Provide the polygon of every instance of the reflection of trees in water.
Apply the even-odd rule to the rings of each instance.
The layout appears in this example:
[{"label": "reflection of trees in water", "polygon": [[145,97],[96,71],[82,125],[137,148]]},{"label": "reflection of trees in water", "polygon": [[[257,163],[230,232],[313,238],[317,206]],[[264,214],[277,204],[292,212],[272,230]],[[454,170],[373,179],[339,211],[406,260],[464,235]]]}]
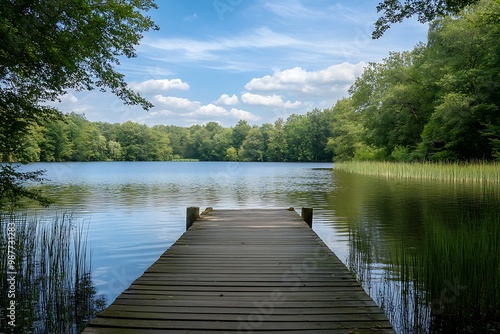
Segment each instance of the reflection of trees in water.
[{"label": "reflection of trees in water", "polygon": [[500,289],[500,215],[496,209],[485,205],[481,213],[477,212],[477,206],[471,206],[470,210],[465,210],[446,220],[430,212],[425,213],[422,218],[424,234],[421,240],[410,238],[403,233],[399,235],[380,235],[380,226],[370,223],[368,217],[350,223],[348,266],[379,305],[384,309],[396,330],[402,333],[459,333],[463,332],[480,333],[494,332],[500,330]]},{"label": "reflection of trees in water", "polygon": [[[69,214],[62,214],[50,219],[43,219],[20,213],[14,214],[1,214],[0,219],[0,237],[1,241],[0,256],[1,326],[0,330],[5,333],[16,332],[53,333],[79,333],[95,314],[105,306],[105,301],[101,298],[96,298],[96,291],[91,280],[89,251],[86,240],[85,223],[78,222]],[[8,242],[14,227],[14,250],[15,257],[13,268],[8,266]],[[12,300],[15,301],[15,329],[8,323],[14,319],[6,317],[13,312],[7,311]],[[6,293],[11,285],[6,279],[15,277],[15,295]],[[10,274],[14,269],[15,275]]]}]

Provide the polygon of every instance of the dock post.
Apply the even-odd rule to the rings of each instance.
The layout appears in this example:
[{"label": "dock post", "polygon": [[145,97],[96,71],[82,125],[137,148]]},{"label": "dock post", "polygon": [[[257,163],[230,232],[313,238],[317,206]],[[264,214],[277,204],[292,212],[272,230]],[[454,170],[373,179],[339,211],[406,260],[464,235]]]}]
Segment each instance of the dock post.
[{"label": "dock post", "polygon": [[301,212],[301,216],[303,219],[308,225],[308,226],[312,228],[313,214],[313,208],[302,208]]},{"label": "dock post", "polygon": [[194,222],[198,219],[199,215],[199,207],[188,207],[186,211],[186,230],[188,230]]}]

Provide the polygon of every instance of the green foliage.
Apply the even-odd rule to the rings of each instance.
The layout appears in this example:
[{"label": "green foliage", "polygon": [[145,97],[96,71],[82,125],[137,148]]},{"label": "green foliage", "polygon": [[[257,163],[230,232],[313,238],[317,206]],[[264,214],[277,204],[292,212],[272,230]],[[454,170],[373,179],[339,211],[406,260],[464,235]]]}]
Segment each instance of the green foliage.
[{"label": "green foliage", "polygon": [[353,159],[357,147],[361,141],[361,136],[363,131],[363,127],[359,119],[359,114],[355,112],[351,98],[347,98],[338,101],[332,109],[333,120],[331,124],[331,136],[328,140],[326,149],[332,153],[335,161],[347,161]]},{"label": "green foliage", "polygon": [[[58,215],[49,220],[38,217],[30,217],[26,214],[0,214],[0,284],[0,290],[7,291],[7,280],[10,276],[7,259],[12,255],[9,248],[2,246],[9,244],[12,228],[16,231],[12,246],[15,250],[16,284],[15,300],[16,304],[15,330],[5,320],[5,311],[1,312],[4,317],[0,325],[0,330],[4,333],[80,333],[91,319],[105,307],[105,298],[96,296],[96,290],[90,275],[90,254],[86,238],[84,224],[79,224],[68,214]],[[10,303],[7,293],[1,293],[0,298],[0,309],[6,310]]]},{"label": "green foliage", "polygon": [[261,131],[258,127],[252,127],[249,131],[238,153],[238,155],[241,161],[264,161],[264,137]]},{"label": "green foliage", "polygon": [[[333,109],[333,134],[328,141],[328,149],[333,152],[335,160],[368,159],[396,160],[400,161],[419,160],[492,160],[500,158],[500,47],[498,42],[500,35],[500,2],[496,0],[481,0],[453,17],[441,17],[432,22],[429,31],[429,39],[426,45],[418,45],[410,52],[392,53],[380,63],[370,63],[350,89],[350,100],[355,111],[350,113],[346,111],[346,101],[339,101]],[[385,1],[385,8],[411,10],[419,1],[407,2],[405,7],[396,1]],[[451,2],[442,2],[443,8],[450,8]],[[355,155],[351,154],[353,145],[356,145]],[[455,2],[456,8],[460,8],[459,2]]]},{"label": "green foliage", "polygon": [[[97,87],[102,90],[109,89],[127,104],[140,104],[145,110],[153,106],[138,94],[128,88],[122,74],[114,69],[119,64],[118,57],[135,57],[134,46],[138,44],[144,31],[157,28],[150,18],[142,14],[157,5],[151,0],[127,1],[75,1],[51,0],[49,1],[3,1],[0,17],[0,136],[2,161],[8,160],[11,154],[17,150],[19,138],[24,136],[30,126],[62,116],[55,109],[44,106],[47,101],[56,101],[67,89],[90,90]],[[64,144],[48,142],[52,150],[57,151],[63,148],[56,146]],[[64,155],[63,151],[55,153],[51,159],[58,160],[58,155]]]},{"label": "green foliage", "polygon": [[[472,114],[471,99],[462,94],[450,93],[445,96],[442,103],[435,108],[435,111],[427,124],[422,134],[422,142],[420,147],[430,159],[441,160],[457,160],[461,158],[474,157],[475,152],[482,152],[477,151],[475,133],[473,128],[474,118]],[[459,152],[463,152],[464,156],[459,156]]]},{"label": "green foliage", "polygon": [[246,120],[240,120],[233,129],[232,135],[231,139],[232,139],[231,145],[238,150],[239,150],[242,144],[251,128],[251,127]]},{"label": "green foliage", "polygon": [[448,14],[455,14],[465,7],[469,5],[477,3],[480,0],[456,0],[438,1],[416,0],[405,1],[404,4],[397,0],[385,0],[377,6],[377,12],[383,12],[383,16],[378,19],[375,24],[375,30],[372,34],[373,39],[380,38],[386,30],[390,28],[391,24],[401,22],[405,19],[417,15],[419,21],[423,23],[431,21],[438,16],[442,16]]},{"label": "green foliage", "polygon": [[[500,309],[500,242],[500,217],[496,209],[479,216],[469,215],[463,217],[451,227],[447,224],[433,217],[434,223],[425,225],[429,228],[427,232],[425,251],[422,257],[422,273],[426,279],[423,284],[428,302],[432,303],[435,319],[435,327],[448,327],[464,328],[472,325],[479,327],[489,323],[493,324],[499,320],[498,310]],[[454,299],[448,299],[443,293],[443,289],[449,285],[450,278],[453,278],[453,283],[463,291],[455,292]]]},{"label": "green foliage", "polygon": [[152,0],[124,1],[103,1],[51,0],[49,1],[3,1],[0,16],[0,88],[2,96],[9,95],[16,97],[26,106],[37,108],[39,102],[56,100],[66,89],[89,90],[98,87],[104,89],[108,88],[127,103],[140,104],[147,109],[152,105],[128,88],[121,74],[114,69],[119,63],[118,57],[124,56],[129,58],[136,57],[134,46],[138,44],[144,32],[150,29],[159,29],[152,20],[143,13],[156,6]]},{"label": "green foliage", "polygon": [[224,160],[229,161],[238,161],[239,159],[237,150],[234,147],[230,146],[230,147],[226,149],[226,155]]},{"label": "green foliage", "polygon": [[395,161],[402,162],[406,162],[411,161],[412,157],[411,156],[410,149],[407,147],[400,146],[396,146],[393,151],[392,150],[391,156]]},{"label": "green foliage", "polygon": [[354,158],[355,160],[364,161],[376,161],[383,160],[384,156],[384,153],[382,149],[367,145],[363,143],[357,143],[355,146]]},{"label": "green foliage", "polygon": [[37,190],[28,189],[24,185],[28,182],[32,182],[41,183],[46,180],[43,177],[44,170],[42,170],[31,172],[21,172],[17,170],[17,166],[8,164],[8,165],[0,165],[0,211],[9,211],[16,207],[20,206],[20,200],[23,198],[27,198],[36,201],[45,206],[47,206],[51,203],[50,199],[46,198]]},{"label": "green foliage", "polygon": [[300,115],[292,114],[288,118],[284,127],[284,134],[288,147],[286,158],[287,161],[312,161],[314,157],[312,143],[314,142],[310,132],[309,122],[306,115]]},{"label": "green foliage", "polygon": [[364,139],[367,145],[383,148],[388,156],[396,146],[403,146],[416,147],[421,140],[420,136],[426,123],[432,112],[433,100],[435,91],[425,78],[422,64],[425,50],[423,46],[419,45],[411,52],[393,53],[380,64],[371,63],[363,75],[357,79],[351,89],[353,104],[357,112],[362,115],[361,120],[365,128]]},{"label": "green foliage", "polygon": [[268,161],[277,161],[279,162],[284,161],[287,150],[287,143],[285,138],[284,127],[284,122],[282,118],[280,118],[275,121],[273,128],[269,132],[269,140],[267,153],[267,157]]},{"label": "green foliage", "polygon": [[[62,124],[53,121],[62,119],[62,114],[53,108],[47,107],[47,103],[56,101],[70,89],[78,91],[98,88],[102,91],[109,89],[126,104],[140,105],[147,110],[153,105],[128,87],[123,75],[116,70],[120,57],[132,58],[136,56],[134,48],[143,36],[143,32],[159,28],[144,13],[157,6],[152,0],[106,1],[81,0],[12,1],[4,0],[1,5],[0,18],[0,160],[26,162],[37,158],[48,161],[79,160],[99,160],[104,156],[105,144],[102,137],[92,137],[95,131],[87,131],[88,137],[81,142],[71,141],[72,132],[66,133]],[[27,133],[46,122],[42,135],[45,140],[38,143],[38,147],[26,137]],[[73,156],[71,143],[78,146],[91,145],[91,156]],[[84,149],[76,149],[79,154]]]},{"label": "green foliage", "polygon": [[413,162],[409,163],[403,162],[371,161],[350,161],[336,163],[334,168],[353,173],[400,178],[424,180],[439,180],[456,183],[456,182],[480,184],[487,183],[495,186],[500,185],[500,164],[495,162],[491,163],[478,162],[474,163],[467,163],[419,162]]},{"label": "green foliage", "polygon": [[[90,122],[84,116],[73,113],[67,114],[56,120],[32,127],[25,138],[29,138],[15,155],[11,155],[11,160],[36,161],[166,161],[174,159],[196,159],[208,161],[331,161],[332,153],[326,150],[327,139],[331,134],[332,111],[327,109],[323,111],[316,110],[301,116],[294,115],[286,122],[279,118],[274,124],[267,123],[260,126],[251,126],[245,121],[240,121],[234,127],[224,128],[214,121],[203,125],[194,125],[188,128],[174,126],[156,125],[151,127],[130,121],[120,124]],[[288,140],[300,146],[299,150],[294,149],[290,152]],[[243,139],[239,147],[232,146],[236,138]]]}]

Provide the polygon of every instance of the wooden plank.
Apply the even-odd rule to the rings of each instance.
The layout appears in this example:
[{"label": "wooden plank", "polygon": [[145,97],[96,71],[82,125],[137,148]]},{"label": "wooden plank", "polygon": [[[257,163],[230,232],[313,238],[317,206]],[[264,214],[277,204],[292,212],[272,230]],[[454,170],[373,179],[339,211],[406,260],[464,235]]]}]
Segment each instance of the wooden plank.
[{"label": "wooden plank", "polygon": [[216,210],[209,212],[205,211],[172,246],[105,310],[89,324],[83,333],[228,333],[232,332],[289,333],[395,333],[382,311],[366,293],[348,270],[295,211],[281,210]]},{"label": "wooden plank", "polygon": [[[376,306],[367,307],[310,307],[306,308],[300,307],[278,307],[274,308],[273,313],[277,315],[300,314],[324,314],[328,315],[339,314],[355,314],[360,313],[383,314],[382,310]],[[144,305],[136,311],[139,312],[155,313],[159,312],[166,313],[187,313],[191,312],[195,314],[201,314],[206,313],[210,314],[215,312],[226,314],[240,314],[246,310],[244,308],[226,307],[180,306],[148,306]],[[109,307],[103,313],[110,310],[115,311],[127,311],[131,310],[131,305],[114,304]]]}]

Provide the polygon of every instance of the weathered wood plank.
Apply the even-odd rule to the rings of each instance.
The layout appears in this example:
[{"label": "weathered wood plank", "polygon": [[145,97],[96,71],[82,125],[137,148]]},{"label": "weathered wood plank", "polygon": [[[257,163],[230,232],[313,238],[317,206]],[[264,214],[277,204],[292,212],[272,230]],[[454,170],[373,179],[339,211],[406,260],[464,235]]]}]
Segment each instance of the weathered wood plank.
[{"label": "weathered wood plank", "polygon": [[387,321],[358,321],[354,320],[342,322],[334,321],[320,321],[312,322],[307,320],[290,322],[260,321],[262,317],[257,316],[256,320],[244,321],[245,317],[238,321],[203,321],[189,320],[185,321],[177,320],[167,320],[131,318],[110,318],[98,317],[91,322],[92,326],[97,326],[123,328],[134,328],[138,330],[147,329],[156,329],[213,330],[220,330],[224,331],[228,330],[244,332],[265,330],[273,331],[305,330],[330,329],[375,329],[382,330],[391,328]]},{"label": "weathered wood plank", "polygon": [[84,333],[216,333],[245,332],[271,333],[280,332],[295,333],[395,333],[383,312],[365,292],[347,269],[296,212],[285,210],[217,210],[199,216],[186,233],[175,243],[125,291],[85,329]]},{"label": "weathered wood plank", "polygon": [[[112,304],[106,311],[127,311],[136,310],[136,312],[151,312],[155,313],[159,312],[166,313],[186,313],[201,314],[206,313],[210,314],[214,313],[233,314],[249,314],[245,312],[252,312],[254,309],[238,307],[240,308],[231,307],[187,306],[147,306],[145,305],[138,309],[135,309],[133,305]],[[359,313],[384,314],[380,308],[376,306],[366,306],[364,307],[309,307],[305,308],[301,307],[275,307],[273,310],[273,314],[279,315],[302,314],[314,314],[318,315],[323,314],[329,315],[340,314],[357,314]]]}]

